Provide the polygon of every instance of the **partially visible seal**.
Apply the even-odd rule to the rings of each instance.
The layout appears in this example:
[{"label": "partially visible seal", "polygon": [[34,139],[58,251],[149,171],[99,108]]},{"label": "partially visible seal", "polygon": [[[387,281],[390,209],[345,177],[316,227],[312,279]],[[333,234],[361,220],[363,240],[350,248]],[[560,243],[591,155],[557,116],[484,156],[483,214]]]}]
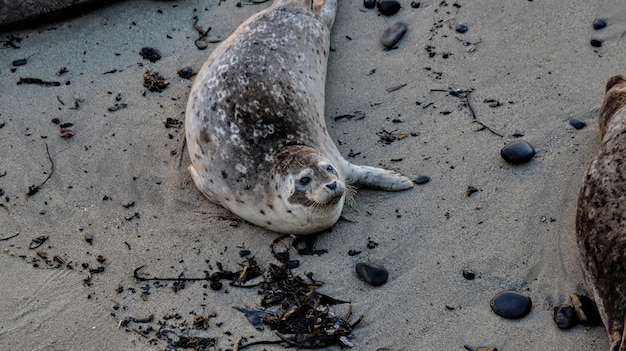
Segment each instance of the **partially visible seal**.
[{"label": "partially visible seal", "polygon": [[579,194],[576,225],[578,244],[581,256],[582,268],[588,287],[591,291],[608,334],[610,351],[626,351],[625,323],[626,313],[626,77],[619,74],[610,78],[606,85],[606,90],[599,113],[599,121],[601,145],[586,174]]},{"label": "partially visible seal", "polygon": [[185,125],[191,163],[189,170],[198,189],[214,202],[220,204],[245,220],[273,231],[292,234],[315,233],[330,228],[339,218],[352,185],[394,191],[412,188],[412,182],[406,177],[385,169],[353,165],[343,158],[328,133],[324,119],[324,96],[327,61],[330,49],[330,34],[336,11],[337,1],[276,0],[272,6],[251,17],[213,51],[194,80],[187,107]]}]

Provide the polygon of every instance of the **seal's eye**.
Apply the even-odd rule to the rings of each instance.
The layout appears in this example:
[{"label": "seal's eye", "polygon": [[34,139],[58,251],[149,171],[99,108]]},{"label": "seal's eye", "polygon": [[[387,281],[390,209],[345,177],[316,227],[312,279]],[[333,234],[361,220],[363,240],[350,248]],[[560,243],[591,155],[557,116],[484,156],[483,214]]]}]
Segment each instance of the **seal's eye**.
[{"label": "seal's eye", "polygon": [[311,179],[312,178],[304,176],[306,177],[302,177],[299,181],[300,184],[304,186],[308,185],[311,181]]},{"label": "seal's eye", "polygon": [[326,168],[327,172],[332,173],[334,172],[334,167],[333,169],[332,165],[328,165]]}]

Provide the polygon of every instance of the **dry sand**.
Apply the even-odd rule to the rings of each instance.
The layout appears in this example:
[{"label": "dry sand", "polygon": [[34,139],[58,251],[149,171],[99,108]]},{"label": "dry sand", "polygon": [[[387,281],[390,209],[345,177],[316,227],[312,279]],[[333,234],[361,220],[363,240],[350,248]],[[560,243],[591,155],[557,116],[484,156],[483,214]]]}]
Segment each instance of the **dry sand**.
[{"label": "dry sand", "polygon": [[[352,302],[355,314],[366,316],[352,339],[357,350],[464,350],[464,346],[494,346],[501,350],[606,350],[608,342],[603,328],[578,326],[568,331],[559,330],[552,320],[552,310],[572,292],[585,293],[574,237],[574,218],[579,181],[597,145],[596,113],[607,77],[626,70],[626,14],[621,1],[462,1],[457,8],[451,2],[425,1],[415,10],[404,0],[400,13],[388,19],[362,7],[362,0],[341,1],[333,34],[327,86],[327,124],[342,153],[358,153],[354,162],[395,168],[410,176],[429,175],[432,182],[401,193],[358,191],[355,205],[344,211],[354,222],[342,221],[318,238],[317,247],[328,249],[327,255],[302,257],[297,273],[312,272],[327,285],[320,291]],[[164,276],[202,276],[221,262],[226,269],[238,269],[240,246],[250,249],[262,266],[273,261],[268,245],[279,236],[238,220],[236,227],[227,211],[208,202],[195,188],[187,172],[188,156],[183,148],[184,128],[164,128],[167,117],[182,120],[191,81],[178,77],[175,71],[189,65],[197,70],[215,44],[205,51],[195,49],[194,15],[202,27],[212,26],[208,39],[225,39],[243,20],[269,4],[236,7],[236,0],[212,1],[127,1],[108,6],[80,17],[32,29],[1,33],[21,37],[20,49],[0,48],[0,204],[0,239],[20,234],[0,243],[0,343],[2,350],[164,350],[166,343],[152,344],[138,334],[117,326],[122,318],[179,314],[183,321],[214,310],[218,313],[204,335],[218,337],[218,349],[227,350],[240,335],[250,341],[276,339],[270,331],[258,332],[233,306],[253,306],[260,301],[255,290],[231,288],[217,292],[192,282],[175,294],[167,281],[161,289],[150,284],[149,296],[140,297],[145,283],[133,279],[133,269],[145,264],[144,272]],[[520,320],[504,320],[489,308],[490,297],[507,288],[527,293],[533,299],[532,313]],[[536,146],[537,156],[528,164],[513,167],[500,159],[499,150],[505,144],[521,138]],[[367,285],[354,274],[354,265],[361,260],[384,264],[390,271],[390,281],[377,289]],[[409,23],[409,31],[396,50],[384,51],[379,40],[382,31],[399,19]],[[479,121],[504,137],[479,128],[461,99],[431,89],[472,88],[471,103]],[[161,93],[147,92],[142,85],[145,70],[159,71],[171,84]],[[50,261],[56,254],[65,261],[61,268],[52,268],[29,247],[31,240],[42,235],[50,237],[40,249]],[[15,84],[24,76],[62,82],[58,88]],[[383,130],[415,134],[387,145],[380,142],[377,133]],[[152,64],[137,54],[143,46],[158,48],[164,58]],[[72,123],[73,138],[62,139],[54,118]],[[55,170],[37,194],[27,197],[28,186],[41,184],[51,171],[46,144]],[[366,119],[335,121],[332,116],[364,111]],[[595,32],[590,25],[597,16],[608,19],[608,28]],[[83,264],[106,267],[85,284],[88,273]],[[576,130],[567,123],[572,116],[589,123],[586,129]],[[119,94],[128,107],[115,112],[108,111]],[[474,269],[478,277],[470,282],[461,276],[462,269]],[[467,23],[469,30],[464,36],[452,30],[457,23]],[[28,63],[11,72],[11,61],[28,57]],[[588,41],[595,37],[606,40],[601,48],[593,49]],[[484,99],[497,99],[503,106],[490,108]],[[465,193],[470,184],[481,191],[469,197]],[[379,244],[375,249],[365,248],[369,238]],[[463,41],[479,42],[471,52]],[[350,249],[363,250],[359,256],[348,256]],[[85,233],[93,236],[93,246],[84,241]],[[283,349],[272,345],[252,349]],[[393,93],[386,89],[407,84]],[[55,75],[64,66],[68,73]]]}]

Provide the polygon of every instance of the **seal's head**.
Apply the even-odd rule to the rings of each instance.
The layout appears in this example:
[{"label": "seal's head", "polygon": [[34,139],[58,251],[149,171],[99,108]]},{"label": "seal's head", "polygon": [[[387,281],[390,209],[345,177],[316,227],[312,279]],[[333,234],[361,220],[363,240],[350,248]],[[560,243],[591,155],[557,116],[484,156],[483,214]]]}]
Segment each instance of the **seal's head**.
[{"label": "seal's head", "polygon": [[283,207],[288,216],[286,216],[292,227],[286,230],[296,234],[304,234],[318,232],[330,228],[338,219],[341,214],[346,197],[350,198],[354,192],[352,187],[346,184],[342,170],[329,158],[318,150],[311,147],[300,145],[287,146],[277,155],[274,163],[273,178],[270,186],[274,188],[275,197],[272,201],[280,203],[276,208]]},{"label": "seal's head", "polygon": [[618,111],[626,106],[626,77],[619,74],[609,78],[606,85],[604,98],[599,113],[600,136],[602,140],[606,136],[612,118]]}]

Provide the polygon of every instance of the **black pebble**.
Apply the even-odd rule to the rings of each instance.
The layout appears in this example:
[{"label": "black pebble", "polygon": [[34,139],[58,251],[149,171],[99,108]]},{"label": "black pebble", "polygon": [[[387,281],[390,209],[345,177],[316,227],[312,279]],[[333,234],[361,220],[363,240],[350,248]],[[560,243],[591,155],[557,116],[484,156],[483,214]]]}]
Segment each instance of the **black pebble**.
[{"label": "black pebble", "polygon": [[584,122],[576,119],[570,119],[569,122],[569,124],[578,130],[582,129],[588,125]]},{"label": "black pebble", "polygon": [[407,25],[400,21],[398,21],[384,31],[382,37],[382,42],[383,46],[388,49],[392,49],[401,39],[405,34],[407,30]]},{"label": "black pebble", "polygon": [[515,141],[508,144],[502,148],[500,153],[503,159],[508,162],[514,164],[522,164],[527,162],[531,160],[535,154],[534,148],[528,143],[524,141],[520,140],[519,141]]},{"label": "black pebble", "polygon": [[597,47],[601,47],[603,42],[601,41],[603,40],[595,39],[591,39],[590,44],[592,45],[590,46]]},{"label": "black pebble", "polygon": [[23,59],[18,59],[13,61],[12,64],[12,65],[17,67],[18,66],[22,66],[27,64],[27,59],[25,58]]},{"label": "black pebble", "polygon": [[554,306],[553,319],[557,325],[561,329],[568,329],[574,326],[579,323],[579,320],[575,309],[570,305],[562,304],[555,307]]},{"label": "black pebble", "polygon": [[530,297],[514,291],[503,291],[493,297],[490,304],[493,311],[500,316],[509,319],[518,319],[524,317],[530,312],[532,305]]},{"label": "black pebble", "polygon": [[387,281],[388,277],[388,272],[386,268],[381,265],[360,262],[356,264],[356,271],[359,276],[366,282],[374,286],[379,286],[383,284]]},{"label": "black pebble", "polygon": [[420,185],[426,184],[426,183],[430,182],[430,178],[428,176],[422,175],[424,176],[420,176],[413,180],[414,183]]},{"label": "black pebble", "polygon": [[93,244],[93,235],[91,234],[85,234],[84,238],[87,243],[92,244]]},{"label": "black pebble", "polygon": [[607,25],[607,24],[606,20],[601,18],[596,18],[593,24],[593,28],[596,30],[602,29],[606,27]]},{"label": "black pebble", "polygon": [[140,52],[140,54],[144,59],[148,59],[149,61],[154,63],[155,62],[161,59],[161,57],[160,53],[156,49],[149,47],[143,47]]},{"label": "black pebble", "polygon": [[455,28],[456,32],[461,33],[461,34],[466,33],[469,29],[466,25],[462,24],[460,24]]},{"label": "black pebble", "polygon": [[380,13],[386,16],[390,16],[395,14],[400,10],[401,6],[399,2],[395,0],[379,0],[376,5]]},{"label": "black pebble", "polygon": [[418,8],[422,5],[421,4],[420,2],[412,1],[410,5],[413,8]]},{"label": "black pebble", "polygon": [[473,270],[469,269],[466,269],[462,271],[462,273],[463,277],[468,280],[472,280],[475,279],[475,273]]},{"label": "black pebble", "polygon": [[376,0],[364,0],[363,3],[364,7],[369,8],[374,8],[376,5]]},{"label": "black pebble", "polygon": [[184,79],[190,79],[193,75],[193,71],[192,67],[188,66],[177,71],[178,76]]}]

